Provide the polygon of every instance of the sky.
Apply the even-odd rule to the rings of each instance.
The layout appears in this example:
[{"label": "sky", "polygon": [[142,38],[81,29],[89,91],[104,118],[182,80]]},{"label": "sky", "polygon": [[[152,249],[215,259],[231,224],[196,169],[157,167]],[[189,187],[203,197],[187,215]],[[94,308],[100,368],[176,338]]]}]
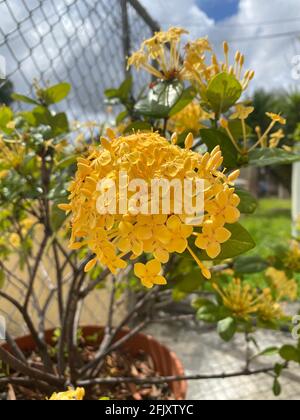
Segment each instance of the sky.
[{"label": "sky", "polygon": [[[208,35],[217,52],[221,52],[220,46],[224,40],[229,40],[233,55],[238,48],[246,55],[246,67],[256,71],[256,77],[252,85],[252,89],[263,88],[270,90],[283,88],[288,89],[300,88],[300,78],[295,81],[295,64],[297,60],[296,56],[300,56],[300,0],[295,0],[243,0],[140,0],[152,16],[165,29],[172,25],[185,27],[190,30],[191,36],[196,38]],[[289,32],[289,35],[284,37],[278,35]]]}]

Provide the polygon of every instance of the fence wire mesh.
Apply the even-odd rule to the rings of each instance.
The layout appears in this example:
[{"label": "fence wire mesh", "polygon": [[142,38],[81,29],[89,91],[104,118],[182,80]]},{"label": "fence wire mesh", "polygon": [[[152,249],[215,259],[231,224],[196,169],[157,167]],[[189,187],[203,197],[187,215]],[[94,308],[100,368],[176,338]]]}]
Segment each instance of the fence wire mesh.
[{"label": "fence wire mesh", "polygon": [[[119,85],[124,79],[126,72],[126,56],[141,43],[144,38],[150,36],[157,28],[155,23],[136,0],[0,0],[0,55],[6,59],[7,79],[13,83],[15,91],[27,94],[32,92],[32,83],[35,78],[43,84],[66,81],[72,84],[72,93],[63,106],[68,109],[69,116],[74,119],[85,120],[99,119],[105,112],[103,93],[105,89]],[[145,80],[141,80],[139,75],[137,83],[139,87]]]},{"label": "fence wire mesh", "polygon": [[[91,120],[102,121],[106,111],[104,93],[105,89],[119,86],[128,74],[126,68],[126,57],[133,50],[137,49],[142,41],[153,34],[158,28],[156,24],[136,0],[0,0],[0,56],[6,61],[6,82],[12,82],[14,92],[29,95],[33,93],[33,84],[34,78],[43,85],[59,83],[63,81],[69,82],[72,86],[71,94],[62,104],[63,110],[67,112],[70,119],[82,121]],[[18,272],[18,264],[12,260],[10,270],[13,275],[8,275],[4,291],[22,303],[27,290],[18,279],[22,279],[26,285],[26,275]],[[45,301],[45,295],[53,286],[51,279],[51,261],[43,261],[36,285],[36,304]],[[8,322],[12,335],[23,335],[26,330],[17,311],[12,311],[12,306],[1,301],[0,313]],[[83,309],[83,319],[87,322],[104,322],[103,315],[106,308],[99,308],[98,290]],[[46,327],[54,327],[57,323],[56,316],[57,310],[55,301],[49,308]],[[149,80],[140,74],[134,74],[136,92]],[[18,103],[11,105],[18,110]]]}]

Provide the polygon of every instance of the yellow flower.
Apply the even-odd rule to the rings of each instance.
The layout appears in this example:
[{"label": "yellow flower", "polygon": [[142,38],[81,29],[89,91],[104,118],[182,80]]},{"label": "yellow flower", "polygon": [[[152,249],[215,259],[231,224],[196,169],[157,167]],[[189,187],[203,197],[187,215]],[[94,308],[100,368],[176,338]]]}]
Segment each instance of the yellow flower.
[{"label": "yellow flower", "polygon": [[137,263],[134,267],[134,271],[136,276],[141,279],[142,284],[147,288],[153,288],[154,285],[166,285],[167,283],[166,279],[161,275],[162,267],[160,262],[156,260],[151,260],[153,261],[149,261],[146,265],[141,263]]},{"label": "yellow flower", "polygon": [[277,122],[281,124],[282,125],[286,125],[286,119],[285,119],[280,115],[273,113],[267,112],[266,114],[273,122]]},{"label": "yellow flower", "polygon": [[240,217],[240,212],[237,208],[240,203],[240,198],[234,193],[234,189],[227,189],[217,194],[216,199],[212,201],[207,201],[205,208],[208,213],[212,216],[212,219],[216,225],[223,226],[228,223],[229,224],[233,224],[237,222]]},{"label": "yellow flower", "polygon": [[[284,262],[285,267],[294,272],[299,272],[300,270],[300,247],[298,242],[296,241],[292,241],[289,249],[286,255],[283,259],[283,264]],[[300,227],[299,225],[299,229],[300,231]],[[300,218],[299,221],[300,223]]]},{"label": "yellow flower", "polygon": [[0,180],[1,180],[7,177],[9,174],[10,173],[9,170],[4,170],[0,171]]},{"label": "yellow flower", "polygon": [[245,107],[244,105],[240,104],[239,104],[235,106],[236,112],[230,116],[230,119],[234,120],[235,119],[246,120],[249,116],[254,111],[254,107]]},{"label": "yellow flower", "polygon": [[9,239],[9,243],[15,248],[19,248],[21,244],[21,240],[20,236],[16,233],[14,233],[10,235]]},{"label": "yellow flower", "polygon": [[193,226],[187,225],[182,222],[179,217],[174,215],[169,218],[167,222],[167,227],[171,235],[170,243],[167,246],[169,252],[173,252],[182,253],[187,249],[188,243],[187,239],[192,235],[193,231]]},{"label": "yellow flower", "polygon": [[200,129],[204,127],[203,122],[212,118],[214,118],[214,114],[205,112],[202,107],[197,103],[199,102],[194,101],[177,114],[173,116],[173,117],[169,119],[168,129],[172,132],[176,132],[180,134],[186,131],[189,131],[198,136]]},{"label": "yellow flower", "polygon": [[[225,41],[224,46],[224,62],[218,60],[216,56],[213,52],[208,40],[204,38],[187,44],[186,49],[186,53],[184,65],[185,69],[184,75],[198,86],[201,94],[206,91],[207,87],[212,79],[219,74],[224,72],[229,74],[235,76],[238,81],[240,81],[243,90],[246,90],[250,82],[254,76],[254,72],[249,70],[243,73],[243,69],[245,61],[245,57],[238,51],[235,56],[235,61],[232,66],[229,62],[229,46]],[[210,59],[211,64],[208,63],[209,59],[206,55],[207,50],[211,55]]]},{"label": "yellow flower", "polygon": [[258,306],[258,314],[263,321],[274,321],[279,320],[283,318],[284,314],[281,307],[279,303],[274,300],[270,289],[264,289],[262,293],[262,299]]},{"label": "yellow flower", "polygon": [[[178,180],[184,183],[187,179],[192,182],[191,198],[194,198],[195,184],[197,180],[204,180],[205,186],[205,223],[214,222],[215,235],[221,244],[230,236],[222,229],[226,223],[236,223],[240,214],[237,208],[240,199],[234,193],[234,188],[229,188],[238,176],[238,172],[226,176],[221,166],[224,160],[219,146],[211,152],[201,155],[191,150],[194,136],[188,135],[185,149],[180,148],[155,132],[138,132],[132,135],[117,137],[109,132],[109,138],[101,138],[101,145],[91,147],[89,155],[78,159],[76,175],[69,188],[69,202],[58,206],[70,215],[72,231],[70,241],[70,249],[77,250],[83,248],[88,249],[94,256],[84,269],[88,273],[98,263],[107,267],[114,274],[128,265],[124,258],[133,259],[145,254],[151,258],[155,258],[156,264],[167,264],[171,253],[182,253],[188,250],[200,268],[205,278],[211,278],[210,272],[194,253],[188,242],[192,237],[194,230],[202,227],[202,222],[196,226],[188,225],[186,221],[191,215],[185,214],[183,208],[177,209],[178,199],[170,187],[153,200],[157,206],[158,214],[146,214],[134,210],[134,203],[143,205],[149,211],[149,198],[146,191],[151,192],[151,183],[155,180]],[[121,174],[126,172],[125,186],[138,179],[145,181],[146,189],[137,200],[134,192],[127,190],[127,207],[123,207],[124,191],[120,187]],[[100,192],[99,182],[104,180],[114,181],[115,189],[112,197],[106,198],[99,207]],[[109,207],[116,200],[113,214],[109,214]],[[169,198],[170,204],[165,210],[164,198]],[[207,246],[212,256],[213,244]],[[105,186],[103,192],[108,192]]]},{"label": "yellow flower", "polygon": [[54,393],[51,397],[50,400],[83,400],[85,395],[85,390],[82,388],[78,388],[75,390],[74,390],[71,388],[69,388],[69,390],[65,392],[58,393]]},{"label": "yellow flower", "polygon": [[277,131],[276,132],[271,134],[270,138],[270,142],[269,146],[270,148],[274,148],[278,147],[278,146],[280,142],[285,136],[285,135],[282,129],[281,129]]},{"label": "yellow flower", "polygon": [[266,271],[266,275],[271,282],[271,285],[275,292],[277,300],[289,299],[291,301],[296,301],[298,294],[298,286],[297,282],[293,279],[289,279],[284,271],[279,271],[272,267],[271,267]]},{"label": "yellow flower", "polygon": [[[165,32],[158,32],[151,38],[144,41],[140,50],[132,54],[132,55],[128,60],[128,66],[134,66],[138,70],[143,69],[159,79],[170,80],[182,77],[182,71],[183,67],[181,63],[180,52],[180,44],[182,36],[188,33],[188,32],[181,28],[171,28]],[[153,61],[157,61],[157,65],[153,65]]]},{"label": "yellow flower", "polygon": [[224,306],[231,310],[235,316],[245,320],[249,319],[249,316],[256,313],[258,309],[259,298],[255,290],[251,288],[249,284],[243,285],[240,279],[233,279],[231,283],[225,288],[222,288],[216,284],[214,284],[214,288],[219,294],[222,297]]},{"label": "yellow flower", "polygon": [[197,235],[197,239],[195,244],[199,249],[206,250],[208,256],[213,259],[217,257],[221,252],[221,244],[226,242],[230,239],[231,235],[230,231],[223,227],[215,226],[212,221],[206,221],[203,226],[202,233]]}]

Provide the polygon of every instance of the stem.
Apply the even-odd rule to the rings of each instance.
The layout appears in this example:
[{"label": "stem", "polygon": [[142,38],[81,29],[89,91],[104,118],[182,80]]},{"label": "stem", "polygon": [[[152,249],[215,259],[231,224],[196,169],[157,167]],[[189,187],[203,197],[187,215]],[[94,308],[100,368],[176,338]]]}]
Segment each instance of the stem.
[{"label": "stem", "polygon": [[209,375],[200,375],[174,376],[168,376],[156,378],[155,377],[149,378],[120,377],[118,378],[101,378],[79,381],[78,386],[85,387],[95,385],[104,385],[102,384],[111,385],[121,383],[146,384],[150,384],[155,385],[173,382],[178,382],[192,380],[204,380],[225,379],[246,376],[252,376],[262,374],[266,374],[274,372],[274,367],[259,369],[252,371],[243,371],[231,373],[226,374],[226,373],[217,374]]}]

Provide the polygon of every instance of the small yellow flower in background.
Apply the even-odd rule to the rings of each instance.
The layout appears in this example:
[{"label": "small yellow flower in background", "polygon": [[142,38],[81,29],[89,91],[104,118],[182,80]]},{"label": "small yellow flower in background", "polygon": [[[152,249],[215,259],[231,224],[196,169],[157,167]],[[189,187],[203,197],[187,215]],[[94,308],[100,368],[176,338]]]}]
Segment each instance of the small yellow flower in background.
[{"label": "small yellow flower in background", "polygon": [[283,318],[284,314],[281,306],[273,297],[270,289],[264,289],[262,293],[262,298],[258,306],[258,314],[262,320],[266,321],[270,321],[279,320]]},{"label": "small yellow flower in background", "polygon": [[217,257],[221,252],[221,244],[227,242],[231,236],[231,232],[226,229],[227,228],[215,226],[212,221],[208,221],[204,223],[202,233],[197,235],[197,239],[195,244],[198,248],[206,251],[208,256],[213,259]]},{"label": "small yellow flower in background", "polygon": [[[291,241],[290,247],[286,255],[283,259],[283,262],[287,269],[292,271],[295,272],[299,272],[300,270],[300,247],[299,242],[295,241]],[[299,224],[299,231],[300,229],[300,223]],[[299,221],[300,222],[300,218]]]},{"label": "small yellow flower in background", "polygon": [[162,269],[161,263],[160,262],[156,260],[151,260],[153,261],[150,261],[146,264],[139,263],[135,264],[134,269],[135,275],[139,278],[140,278],[143,285],[147,288],[153,288],[154,285],[166,285],[167,283],[166,279],[161,275]]},{"label": "small yellow flower in background", "polygon": [[277,300],[281,300],[288,299],[291,301],[296,301],[298,294],[298,286],[297,282],[293,279],[288,278],[285,272],[277,270],[271,266],[266,272],[266,276],[270,279],[271,285],[275,292]]},{"label": "small yellow flower in background", "polygon": [[0,171],[0,180],[7,178],[8,174],[9,176],[10,171],[8,170],[4,170]]},{"label": "small yellow flower in background", "polygon": [[50,400],[73,400],[81,401],[84,399],[85,395],[85,390],[82,388],[78,388],[75,390],[74,390],[71,388],[69,388],[69,390],[65,392],[58,393],[54,393],[51,397]]},{"label": "small yellow flower in background", "polygon": [[270,138],[269,147],[272,148],[277,148],[280,142],[284,137],[285,139],[285,135],[282,129],[279,130],[271,134]]},{"label": "small yellow flower in background", "polygon": [[214,118],[214,114],[206,112],[199,104],[198,102],[192,102],[180,112],[169,119],[168,130],[180,134],[186,131],[190,131],[196,135],[198,135],[201,128],[204,128],[203,122],[208,120]]},{"label": "small yellow flower in background", "polygon": [[279,123],[282,125],[286,125],[286,119],[284,118],[280,115],[273,113],[268,112],[268,113],[265,114],[274,122]]},{"label": "small yellow flower in background", "polygon": [[[197,84],[201,90],[206,90],[207,87],[212,79],[217,75],[223,72],[234,75],[241,84],[243,90],[246,90],[250,82],[254,77],[254,72],[249,70],[243,73],[243,69],[245,61],[245,57],[240,52],[236,52],[235,59],[233,66],[229,62],[229,47],[227,42],[224,43],[224,62],[218,60],[216,56],[212,51],[212,49],[207,39],[200,39],[186,45],[185,70],[185,77]],[[207,50],[211,53],[211,64],[207,64],[208,59],[206,55]]]},{"label": "small yellow flower in background", "polygon": [[243,285],[240,279],[233,279],[231,283],[227,286],[223,288],[215,283],[213,285],[215,289],[222,298],[224,306],[231,310],[236,317],[247,320],[252,315],[256,313],[258,309],[259,298],[255,289],[254,289],[248,284]]},{"label": "small yellow flower in background", "polygon": [[246,120],[254,111],[254,107],[245,107],[244,105],[240,104],[239,104],[235,106],[236,112],[230,116],[230,119],[234,120],[235,119]]},{"label": "small yellow flower in background", "polygon": [[21,244],[21,240],[20,236],[16,233],[12,233],[9,238],[9,242],[11,246],[12,245],[15,248],[19,248]]}]

